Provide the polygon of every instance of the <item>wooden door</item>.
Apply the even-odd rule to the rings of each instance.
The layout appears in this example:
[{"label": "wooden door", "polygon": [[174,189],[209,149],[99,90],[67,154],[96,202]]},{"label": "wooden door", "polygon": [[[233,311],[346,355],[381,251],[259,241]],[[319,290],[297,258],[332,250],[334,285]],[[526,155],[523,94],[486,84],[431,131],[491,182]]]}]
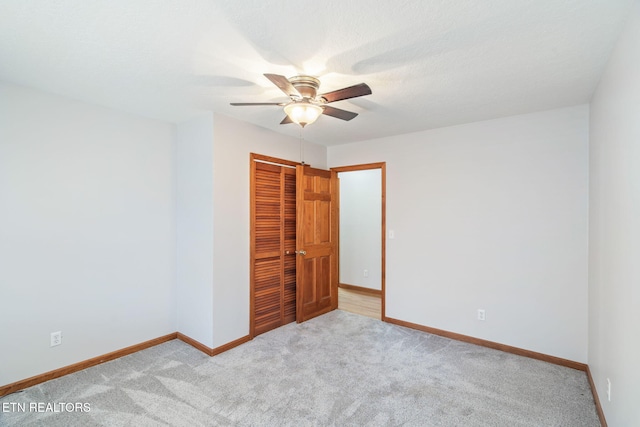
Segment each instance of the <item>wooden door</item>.
[{"label": "wooden door", "polygon": [[296,178],[297,196],[297,232],[296,236],[297,260],[296,266],[297,288],[297,322],[302,322],[337,308],[337,203],[337,173],[313,168],[308,166],[298,165]]},{"label": "wooden door", "polygon": [[[295,256],[296,234],[296,170],[292,167],[255,161],[256,158],[261,159],[265,156],[251,155],[251,211],[250,310],[251,314],[250,331],[252,337],[296,320],[296,260]],[[271,162],[278,159],[265,158]]]}]

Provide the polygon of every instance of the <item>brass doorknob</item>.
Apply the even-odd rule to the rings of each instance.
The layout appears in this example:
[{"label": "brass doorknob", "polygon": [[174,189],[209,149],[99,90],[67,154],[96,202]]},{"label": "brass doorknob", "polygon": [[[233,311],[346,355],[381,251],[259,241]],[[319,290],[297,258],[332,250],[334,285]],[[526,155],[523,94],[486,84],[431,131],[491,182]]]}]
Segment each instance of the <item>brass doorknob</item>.
[{"label": "brass doorknob", "polygon": [[305,255],[306,255],[306,251],[304,250],[298,250],[300,251],[295,251],[296,254]]}]

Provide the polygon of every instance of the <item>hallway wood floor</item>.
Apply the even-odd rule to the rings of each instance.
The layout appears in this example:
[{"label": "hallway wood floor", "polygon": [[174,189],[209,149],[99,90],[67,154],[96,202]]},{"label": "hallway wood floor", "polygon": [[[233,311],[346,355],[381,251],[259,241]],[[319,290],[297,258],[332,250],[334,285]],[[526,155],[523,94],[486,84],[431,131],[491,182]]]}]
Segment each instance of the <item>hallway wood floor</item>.
[{"label": "hallway wood floor", "polygon": [[380,320],[381,318],[381,297],[353,290],[338,288],[338,309]]}]

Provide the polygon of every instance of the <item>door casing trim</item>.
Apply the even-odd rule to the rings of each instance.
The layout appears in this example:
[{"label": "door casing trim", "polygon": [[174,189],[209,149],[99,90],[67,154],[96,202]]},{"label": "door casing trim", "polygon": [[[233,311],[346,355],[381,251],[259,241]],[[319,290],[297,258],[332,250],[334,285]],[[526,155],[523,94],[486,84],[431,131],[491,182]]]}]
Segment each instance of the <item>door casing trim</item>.
[{"label": "door casing trim", "polygon": [[[385,297],[386,293],[386,162],[373,163],[354,165],[335,167],[330,168],[331,171],[340,172],[344,172],[379,169],[381,170],[381,243],[381,317],[382,321],[386,321]],[[339,253],[340,242],[338,236],[337,248],[338,276],[340,271],[339,260],[340,260]],[[340,208],[340,197],[338,197],[338,213]]]}]

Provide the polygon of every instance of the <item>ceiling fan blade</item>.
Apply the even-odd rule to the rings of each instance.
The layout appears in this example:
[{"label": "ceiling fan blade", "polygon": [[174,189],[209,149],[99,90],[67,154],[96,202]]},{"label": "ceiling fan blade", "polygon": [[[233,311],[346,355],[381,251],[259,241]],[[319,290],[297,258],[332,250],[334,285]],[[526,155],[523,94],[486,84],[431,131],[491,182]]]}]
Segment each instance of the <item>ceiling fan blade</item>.
[{"label": "ceiling fan blade", "polygon": [[281,126],[283,124],[287,124],[294,123],[287,114],[284,119],[280,122]]},{"label": "ceiling fan blade", "polygon": [[340,109],[329,106],[323,106],[323,114],[344,120],[349,121],[359,115],[356,113]]},{"label": "ceiling fan blade", "polygon": [[334,91],[330,92],[320,95],[320,97],[325,99],[327,103],[363,96],[372,94],[371,88],[365,83],[360,84],[356,85]]},{"label": "ceiling fan blade", "polygon": [[264,73],[265,78],[266,77],[273,83],[283,92],[290,97],[297,97],[302,98],[301,94],[298,91],[290,82],[287,78],[281,75]]},{"label": "ceiling fan blade", "polygon": [[230,105],[235,106],[256,106],[273,105],[282,106],[286,104],[284,103],[279,103],[272,102],[268,103],[230,103]]}]

